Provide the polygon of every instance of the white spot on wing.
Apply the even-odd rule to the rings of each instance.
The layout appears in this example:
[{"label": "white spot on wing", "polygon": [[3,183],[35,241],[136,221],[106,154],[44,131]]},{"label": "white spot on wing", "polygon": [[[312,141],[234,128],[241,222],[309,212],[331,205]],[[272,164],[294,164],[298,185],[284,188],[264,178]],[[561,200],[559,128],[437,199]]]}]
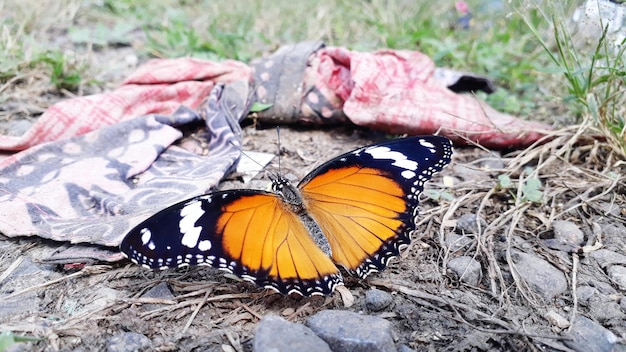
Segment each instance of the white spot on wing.
[{"label": "white spot on wing", "polygon": [[417,161],[409,160],[406,155],[400,152],[396,151],[392,151],[389,147],[381,146],[374,147],[368,148],[364,151],[371,155],[375,159],[389,159],[393,161],[392,165],[408,170],[417,170],[418,166]]},{"label": "white spot on wing", "polygon": [[181,240],[181,244],[190,248],[194,248],[197,246],[202,227],[194,226],[198,219],[204,214],[204,210],[202,209],[200,201],[196,201],[183,207],[180,212],[181,219],[179,223],[180,232],[184,235]]},{"label": "white spot on wing", "polygon": [[206,251],[210,250],[212,246],[211,241],[207,240],[203,240],[198,242],[198,249],[201,251]]},{"label": "white spot on wing", "polygon": [[415,177],[416,176],[415,172],[408,170],[406,170],[401,173],[401,175],[406,179],[411,179]]},{"label": "white spot on wing", "polygon": [[419,142],[421,145],[429,149],[431,153],[435,153],[436,151],[435,145],[434,145],[430,142],[429,142],[424,139],[420,139]]},{"label": "white spot on wing", "polygon": [[140,230],[141,236],[141,240],[143,245],[145,245],[150,241],[151,237],[151,232],[148,228],[144,228]]}]

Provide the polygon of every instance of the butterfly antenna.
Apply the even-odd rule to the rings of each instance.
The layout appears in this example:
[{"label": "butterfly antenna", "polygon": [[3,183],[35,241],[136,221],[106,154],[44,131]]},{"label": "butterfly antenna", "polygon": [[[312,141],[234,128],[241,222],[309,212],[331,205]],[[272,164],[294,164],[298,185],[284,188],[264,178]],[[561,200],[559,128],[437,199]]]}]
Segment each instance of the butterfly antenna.
[{"label": "butterfly antenna", "polygon": [[278,174],[279,176],[282,175],[281,166],[281,152],[280,133],[280,128],[278,125],[276,128],[277,134],[278,152]]},{"label": "butterfly antenna", "polygon": [[260,163],[249,155],[244,151],[243,150],[240,145],[235,144],[234,142],[230,141],[230,144],[238,148],[239,152],[248,159],[260,167],[261,170],[264,170],[270,174],[270,176],[269,174],[270,179],[278,178],[276,174],[275,176],[270,170],[266,170],[265,166]]}]

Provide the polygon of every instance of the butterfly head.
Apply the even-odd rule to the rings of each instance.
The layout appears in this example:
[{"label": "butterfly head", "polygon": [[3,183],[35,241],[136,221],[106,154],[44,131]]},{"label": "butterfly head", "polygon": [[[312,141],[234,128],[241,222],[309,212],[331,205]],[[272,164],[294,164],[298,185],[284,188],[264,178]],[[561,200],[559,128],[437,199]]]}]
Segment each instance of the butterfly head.
[{"label": "butterfly head", "polygon": [[302,197],[300,193],[297,188],[292,185],[290,181],[282,177],[275,178],[277,179],[272,179],[272,191],[280,196],[289,204],[295,207],[296,210],[302,208]]}]

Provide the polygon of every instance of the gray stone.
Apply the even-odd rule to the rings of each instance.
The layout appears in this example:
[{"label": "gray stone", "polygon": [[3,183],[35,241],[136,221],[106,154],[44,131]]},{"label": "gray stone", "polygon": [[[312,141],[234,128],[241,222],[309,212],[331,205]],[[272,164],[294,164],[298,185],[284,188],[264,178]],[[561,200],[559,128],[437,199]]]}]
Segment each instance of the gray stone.
[{"label": "gray stone", "polygon": [[0,294],[0,321],[8,322],[9,320],[13,320],[18,317],[37,312],[38,311],[41,300],[35,291],[29,291],[11,299],[5,300],[6,295]]},{"label": "gray stone", "polygon": [[109,337],[106,342],[106,350],[109,352],[130,352],[143,350],[147,350],[151,345],[151,340],[145,335],[133,332],[122,332]]},{"label": "gray stone", "polygon": [[446,245],[450,252],[455,252],[467,249],[473,244],[473,238],[466,235],[461,235],[454,233],[450,233],[446,235],[444,240]]},{"label": "gray stone", "polygon": [[[169,287],[166,282],[161,282],[143,294],[141,298],[150,298],[168,300],[173,300],[175,297],[171,291]],[[163,307],[163,304],[146,304],[142,306],[144,310],[148,311]]]},{"label": "gray stone", "polygon": [[[474,214],[464,214],[457,219],[457,223],[456,228],[457,232],[464,234],[478,234],[482,232],[487,226],[486,220],[479,218],[477,222],[477,216]],[[478,225],[478,224],[480,224],[480,230]]]},{"label": "gray stone", "polygon": [[488,155],[477,160],[479,167],[486,170],[503,170],[506,166],[502,160],[501,155],[497,152],[493,152]]},{"label": "gray stone", "polygon": [[482,268],[480,262],[469,256],[462,256],[451,259],[448,263],[448,268],[452,271],[459,277],[461,281],[473,286],[478,286],[482,277]]},{"label": "gray stone", "polygon": [[624,315],[621,311],[619,304],[614,300],[607,296],[599,293],[590,298],[587,304],[589,308],[589,317],[594,319],[602,323],[606,322],[613,319],[625,319]]},{"label": "gray stone", "polygon": [[548,262],[534,255],[518,251],[512,251],[512,256],[516,269],[520,275],[533,291],[541,296],[544,300],[549,301],[566,290],[568,287],[566,277],[563,273]]},{"label": "gray stone", "polygon": [[563,243],[567,243],[575,245],[581,245],[584,241],[584,234],[576,224],[570,221],[559,220],[553,222],[553,226],[554,238],[559,241]]},{"label": "gray stone", "polygon": [[618,285],[621,290],[626,291],[626,267],[618,265],[612,265],[608,267],[607,272],[612,281],[614,282]]},{"label": "gray stone", "polygon": [[599,324],[583,316],[579,316],[575,318],[571,331],[566,335],[572,338],[572,340],[564,340],[565,344],[576,351],[585,352],[611,352],[617,341],[617,337],[610,331]]},{"label": "gray stone", "polygon": [[576,292],[577,299],[579,304],[586,305],[587,305],[589,301],[592,297],[593,295],[598,293],[597,289],[593,287],[585,285],[582,285],[577,287]]},{"label": "gray stone", "polygon": [[621,254],[607,249],[601,249],[594,251],[590,252],[588,256],[595,259],[599,264],[603,267],[616,264],[622,265],[626,265],[626,255]]},{"label": "gray stone", "polygon": [[325,340],[333,351],[351,352],[354,351],[382,351],[395,352],[396,350],[392,336],[391,324],[384,319],[355,313],[346,311],[330,310],[323,310],[307,319],[306,324],[320,337]]},{"label": "gray stone", "polygon": [[415,350],[410,348],[409,346],[402,344],[400,344],[397,349],[397,352],[415,352]]},{"label": "gray stone", "polygon": [[371,311],[377,312],[382,310],[388,307],[393,301],[393,296],[387,292],[373,288],[366,293],[365,302],[366,308]]},{"label": "gray stone", "polygon": [[12,320],[18,317],[38,311],[41,300],[36,290],[31,290],[9,299],[4,298],[9,295],[40,284],[58,275],[50,270],[50,266],[38,264],[34,262],[27,256],[22,256],[19,264],[3,281],[0,287],[0,321],[7,321]]},{"label": "gray stone", "polygon": [[[331,351],[327,343],[319,337],[310,329],[303,325],[289,322],[277,316],[268,315],[262,318],[255,330],[255,334],[253,346],[253,351],[257,352],[306,351]],[[337,322],[332,322],[331,326],[336,327]]]},{"label": "gray stone", "polygon": [[549,310],[544,316],[551,324],[561,329],[564,329],[570,326],[569,320],[553,310]]}]

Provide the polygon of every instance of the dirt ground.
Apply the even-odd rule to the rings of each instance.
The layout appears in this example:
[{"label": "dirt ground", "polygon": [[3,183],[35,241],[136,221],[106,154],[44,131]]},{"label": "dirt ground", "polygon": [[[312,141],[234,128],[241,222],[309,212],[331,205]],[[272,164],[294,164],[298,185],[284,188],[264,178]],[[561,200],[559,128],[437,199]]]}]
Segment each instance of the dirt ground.
[{"label": "dirt ground", "polygon": [[[13,345],[13,350],[66,351],[113,350],[114,340],[126,332],[135,332],[150,338],[151,350],[250,351],[254,328],[262,316],[272,313],[297,323],[323,309],[343,309],[383,317],[392,323],[397,342],[419,351],[567,350],[568,330],[577,316],[589,317],[611,331],[620,339],[626,337],[626,303],[624,282],[610,270],[626,264],[622,257],[626,249],[626,165],[599,139],[578,135],[575,127],[556,132],[552,140],[543,145],[506,154],[473,147],[456,148],[452,164],[427,184],[427,189],[448,193],[451,199],[422,196],[420,221],[412,245],[385,270],[363,281],[345,275],[345,284],[356,300],[349,308],[337,293],[329,297],[282,296],[207,268],[192,268],[152,272],[126,262],[95,263],[84,266],[42,264],[41,259],[64,245],[35,238],[0,239],[0,330],[38,337],[42,340]],[[289,178],[301,178],[317,164],[343,152],[387,137],[378,133],[347,126],[321,129],[283,128],[281,138],[282,173]],[[521,251],[542,259],[564,275],[568,288],[547,300],[523,278],[527,268],[516,266],[516,257]],[[256,130],[251,126],[244,128],[244,150],[277,153],[277,139],[274,129]],[[477,285],[466,284],[447,266],[451,259],[467,255],[480,262],[482,276]],[[568,219],[583,231],[584,241],[579,245],[554,243],[553,222]],[[365,294],[372,286],[393,294],[393,304],[380,312],[368,312],[364,303]],[[524,187],[530,174],[540,178],[542,197],[540,202],[524,201]],[[481,229],[473,233],[459,232],[458,220],[469,213],[483,218]],[[221,188],[245,187],[237,177],[231,177]],[[453,234],[465,238],[462,246],[453,245],[447,239]],[[499,178],[507,174],[513,183],[511,188],[502,187]],[[126,53],[111,51],[105,55],[122,62]],[[252,184],[261,187],[268,179],[262,172]],[[33,105],[39,105],[45,95],[33,96]],[[590,287],[595,290],[591,298],[580,293]],[[275,158],[269,169],[277,166]]]}]

